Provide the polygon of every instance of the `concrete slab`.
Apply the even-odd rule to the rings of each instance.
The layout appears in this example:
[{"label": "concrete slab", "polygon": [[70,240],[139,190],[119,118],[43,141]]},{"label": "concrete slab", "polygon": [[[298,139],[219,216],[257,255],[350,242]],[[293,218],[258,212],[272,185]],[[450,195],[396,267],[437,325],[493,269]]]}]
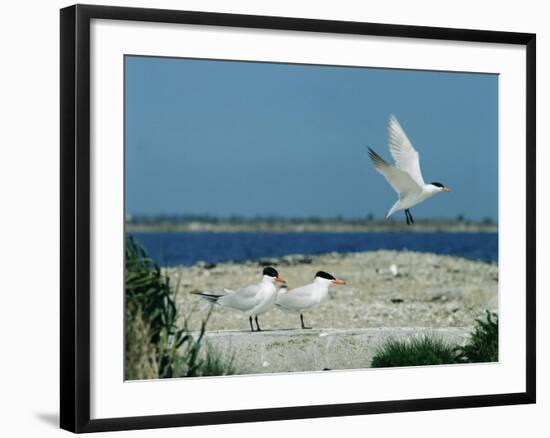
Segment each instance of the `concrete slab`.
[{"label": "concrete slab", "polygon": [[348,369],[357,369],[369,367],[377,348],[389,338],[405,339],[426,334],[439,337],[448,342],[462,344],[466,341],[471,329],[455,327],[445,328],[395,328],[342,329],[280,330],[256,332],[232,331],[222,331],[206,332],[205,337],[206,344],[215,349],[225,357],[234,357],[234,362],[239,374],[247,374]]}]

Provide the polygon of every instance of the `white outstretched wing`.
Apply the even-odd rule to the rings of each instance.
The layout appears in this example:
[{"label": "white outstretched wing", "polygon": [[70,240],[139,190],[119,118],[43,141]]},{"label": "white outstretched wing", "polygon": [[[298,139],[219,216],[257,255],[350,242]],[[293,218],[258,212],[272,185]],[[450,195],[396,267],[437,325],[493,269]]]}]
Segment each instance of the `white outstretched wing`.
[{"label": "white outstretched wing", "polygon": [[391,114],[388,125],[388,129],[389,149],[398,169],[408,173],[411,177],[418,185],[423,186],[425,183],[421,171],[419,161],[419,155],[410,142],[403,129],[395,117]]},{"label": "white outstretched wing", "polygon": [[404,198],[410,194],[420,192],[423,188],[412,177],[409,173],[395,166],[389,164],[373,150],[369,148],[369,156],[378,172],[382,174],[397,193],[400,199]]}]

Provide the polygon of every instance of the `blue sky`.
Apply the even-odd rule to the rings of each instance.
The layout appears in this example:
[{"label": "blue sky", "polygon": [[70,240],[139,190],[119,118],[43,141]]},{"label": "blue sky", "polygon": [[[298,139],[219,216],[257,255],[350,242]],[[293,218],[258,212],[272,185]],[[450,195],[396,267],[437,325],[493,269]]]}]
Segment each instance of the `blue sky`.
[{"label": "blue sky", "polygon": [[190,214],[305,217],[312,216],[357,218],[371,213],[382,218],[397,199],[395,193],[371,165],[366,150],[370,146],[388,160],[387,123],[390,113],[397,117],[412,143],[419,152],[424,180],[445,183],[453,191],[433,197],[412,210],[415,217],[451,218],[461,214],[473,219],[498,218],[498,79],[496,75],[301,65],[159,58],[128,56],[125,61],[125,197],[127,214]]}]

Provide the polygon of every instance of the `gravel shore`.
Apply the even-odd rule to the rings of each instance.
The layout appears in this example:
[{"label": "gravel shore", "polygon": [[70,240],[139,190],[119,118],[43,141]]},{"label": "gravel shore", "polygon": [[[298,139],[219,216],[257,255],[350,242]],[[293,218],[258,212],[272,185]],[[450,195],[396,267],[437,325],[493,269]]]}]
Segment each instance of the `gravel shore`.
[{"label": "gravel shore", "polygon": [[[498,265],[456,257],[405,251],[374,251],[348,254],[331,253],[318,256],[294,255],[270,259],[237,263],[208,264],[202,263],[189,267],[185,266],[165,268],[173,286],[177,291],[177,303],[183,315],[190,314],[189,323],[191,328],[198,328],[201,320],[208,314],[209,305],[190,291],[221,291],[224,287],[235,288],[259,282],[262,266],[273,265],[287,281],[290,288],[309,283],[318,270],[324,270],[346,281],[347,285],[331,287],[329,298],[318,308],[305,314],[305,324],[318,328],[421,327],[463,327],[472,326],[476,318],[483,316],[485,308],[497,312],[498,304]],[[236,311],[216,306],[207,325],[207,330],[249,330],[248,318]],[[299,315],[285,313],[275,307],[259,318],[262,329],[277,329],[300,328]],[[397,268],[397,275],[393,275],[389,269],[393,263]]]}]

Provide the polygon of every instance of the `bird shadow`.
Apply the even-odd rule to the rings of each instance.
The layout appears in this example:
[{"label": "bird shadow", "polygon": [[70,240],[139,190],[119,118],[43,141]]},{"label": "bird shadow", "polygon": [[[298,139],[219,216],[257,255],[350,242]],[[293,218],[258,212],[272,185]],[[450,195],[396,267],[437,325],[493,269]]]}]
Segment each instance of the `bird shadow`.
[{"label": "bird shadow", "polygon": [[59,417],[58,413],[54,413],[50,412],[46,413],[42,412],[40,413],[35,413],[35,417],[44,423],[50,425],[50,426],[55,428],[59,428]]}]

